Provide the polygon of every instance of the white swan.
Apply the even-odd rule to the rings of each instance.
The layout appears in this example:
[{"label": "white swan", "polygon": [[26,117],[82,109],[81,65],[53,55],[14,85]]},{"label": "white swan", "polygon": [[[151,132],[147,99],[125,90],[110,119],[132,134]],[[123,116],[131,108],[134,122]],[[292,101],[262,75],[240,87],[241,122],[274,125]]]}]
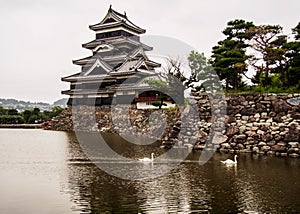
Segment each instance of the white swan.
[{"label": "white swan", "polygon": [[146,158],[146,157],[142,159],[139,159],[139,161],[144,162],[153,162],[154,160],[154,153],[151,153],[151,158]]},{"label": "white swan", "polygon": [[224,160],[226,161],[221,161],[221,163],[228,165],[236,165],[237,163],[237,155],[234,156],[234,161],[230,159]]}]

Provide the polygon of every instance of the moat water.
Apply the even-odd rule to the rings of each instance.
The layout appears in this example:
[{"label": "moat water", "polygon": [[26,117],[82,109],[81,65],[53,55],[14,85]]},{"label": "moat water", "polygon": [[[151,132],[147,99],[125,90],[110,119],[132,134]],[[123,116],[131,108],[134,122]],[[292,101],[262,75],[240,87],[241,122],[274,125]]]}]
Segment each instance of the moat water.
[{"label": "moat water", "polygon": [[[125,180],[109,175],[90,162],[82,150],[74,133],[57,132],[40,130],[0,129],[0,213],[6,214],[31,213],[120,213],[300,213],[300,159],[257,156],[246,154],[239,155],[237,167],[227,167],[221,164],[220,160],[232,158],[234,154],[222,154],[216,153],[205,165],[199,165],[198,160],[201,151],[194,151],[189,155],[188,159],[165,175],[154,179],[142,180]],[[129,148],[120,137],[113,135],[107,135],[106,138],[113,148],[118,147],[118,152],[130,157],[144,157],[149,156],[149,149],[157,153],[161,153],[165,151],[156,146],[136,149]],[[149,174],[153,165],[144,165],[149,168]]]}]

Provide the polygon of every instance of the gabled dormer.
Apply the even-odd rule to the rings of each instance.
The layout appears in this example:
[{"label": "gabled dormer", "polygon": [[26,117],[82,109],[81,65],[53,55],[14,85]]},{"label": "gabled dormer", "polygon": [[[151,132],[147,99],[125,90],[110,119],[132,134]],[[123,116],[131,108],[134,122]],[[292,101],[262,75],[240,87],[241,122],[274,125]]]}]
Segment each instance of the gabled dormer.
[{"label": "gabled dormer", "polygon": [[112,45],[108,44],[101,44],[99,45],[95,48],[93,50],[94,54],[95,52],[98,53],[112,51],[114,48]]},{"label": "gabled dormer", "polygon": [[113,37],[123,36],[127,37],[136,36],[138,35],[147,32],[143,29],[139,27],[130,21],[127,16],[126,13],[122,14],[112,9],[111,5],[106,15],[100,23],[94,25],[90,25],[89,28],[94,31],[96,32],[96,39],[101,39]]},{"label": "gabled dormer", "polygon": [[143,47],[141,46],[139,47],[132,51],[134,52],[131,53],[131,57],[145,58],[143,59],[148,60],[149,60],[148,56],[146,55]]},{"label": "gabled dormer", "polygon": [[96,59],[93,65],[89,68],[84,71],[83,76],[100,75],[106,75],[110,72],[112,71],[112,67],[111,67],[101,59],[99,58],[97,59]]}]

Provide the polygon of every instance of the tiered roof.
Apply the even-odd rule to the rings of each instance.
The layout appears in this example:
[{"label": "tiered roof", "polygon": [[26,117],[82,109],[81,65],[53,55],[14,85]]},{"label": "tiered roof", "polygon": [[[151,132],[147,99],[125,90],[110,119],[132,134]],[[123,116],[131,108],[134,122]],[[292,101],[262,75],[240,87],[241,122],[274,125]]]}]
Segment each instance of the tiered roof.
[{"label": "tiered roof", "polygon": [[[90,85],[106,82],[100,86],[96,94],[112,94],[116,92],[116,90],[135,90],[144,89],[148,86],[142,82],[143,78],[150,75],[156,75],[154,68],[160,66],[160,64],[150,60],[144,52],[152,50],[152,48],[140,42],[138,34],[145,33],[145,30],[137,26],[130,21],[125,13],[124,15],[117,12],[110,7],[107,14],[100,23],[90,26],[90,29],[96,31],[96,39],[90,42],[83,44],[82,47],[92,50],[93,55],[73,61],[73,63],[82,67],[81,72],[62,78],[62,81],[70,82],[71,86],[70,90],[61,92],[71,96],[76,95],[88,95],[96,91],[92,88],[75,86]],[[131,78],[131,83],[122,83],[126,80]],[[98,38],[98,34],[105,35]]]},{"label": "tiered roof", "polygon": [[[145,60],[149,61],[149,60],[146,54],[143,46],[138,46],[133,49],[123,50],[115,46],[107,44],[102,44],[104,45],[98,46],[98,50],[97,51],[94,55],[80,59],[76,60],[73,60],[73,63],[77,65],[85,66],[89,66],[94,63],[96,59],[95,54],[97,54],[103,60],[114,68],[115,67],[114,65],[118,64],[123,61],[125,60],[123,59],[133,58],[139,56],[143,56]],[[158,63],[157,66],[159,66]]]},{"label": "tiered roof", "polygon": [[[141,73],[139,74],[156,75],[153,71],[154,67],[157,67],[161,65],[153,61],[142,59],[144,58],[131,58],[129,59],[128,59],[124,62],[117,68],[113,69],[102,60],[96,59],[94,64],[90,69],[83,72],[81,72],[62,78],[62,81],[70,82],[74,82],[78,80],[89,79],[106,78],[109,76],[119,76],[131,74],[136,74]],[[108,73],[102,73],[91,75],[91,72],[98,67],[104,68],[107,72]]]},{"label": "tiered roof", "polygon": [[107,14],[104,18],[100,23],[94,25],[90,25],[89,28],[97,32],[105,32],[110,31],[114,28],[122,27],[127,29],[137,34],[145,33],[147,31],[146,30],[139,27],[131,22],[128,18],[125,12],[124,15],[112,9],[112,7],[111,5]]},{"label": "tiered roof", "polygon": [[115,46],[126,45],[141,46],[147,51],[152,51],[153,49],[153,48],[149,46],[138,41],[135,36],[127,37],[120,35],[122,36],[113,37],[109,38],[97,39],[89,42],[82,45],[82,47],[88,49],[93,50],[99,46],[99,45],[110,44]]}]

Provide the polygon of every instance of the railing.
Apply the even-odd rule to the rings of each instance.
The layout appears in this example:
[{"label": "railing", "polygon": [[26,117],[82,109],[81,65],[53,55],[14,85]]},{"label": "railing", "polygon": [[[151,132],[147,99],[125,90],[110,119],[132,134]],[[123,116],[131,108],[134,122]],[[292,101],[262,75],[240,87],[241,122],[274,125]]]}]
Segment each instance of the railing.
[{"label": "railing", "polygon": [[136,100],[134,101],[141,102],[154,101],[158,101],[158,98],[154,97],[139,97],[134,99]]}]

